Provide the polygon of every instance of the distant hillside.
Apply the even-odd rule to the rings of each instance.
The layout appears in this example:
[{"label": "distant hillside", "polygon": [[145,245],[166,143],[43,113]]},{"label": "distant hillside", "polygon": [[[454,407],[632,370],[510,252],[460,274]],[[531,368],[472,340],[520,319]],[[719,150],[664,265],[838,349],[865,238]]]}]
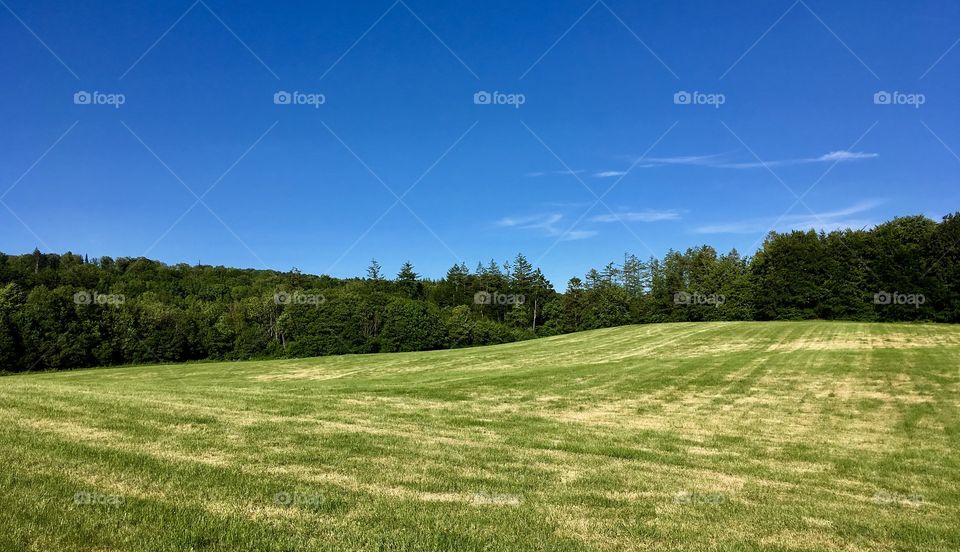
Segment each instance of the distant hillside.
[{"label": "distant hillside", "polygon": [[744,257],[734,250],[723,256],[707,245],[644,261],[633,254],[569,281],[563,294],[522,255],[501,264],[492,260],[471,270],[464,264],[455,265],[439,280],[424,279],[406,262],[395,277],[388,277],[374,260],[364,278],[342,279],[288,272],[185,265],[170,266],[143,258],[88,258],[73,254],[0,255],[0,370],[19,371],[206,359],[251,359],[439,349],[500,343],[633,323],[715,320],[836,319],[871,321],[922,321],[957,322],[960,318],[960,215],[950,215],[940,223],[921,217],[899,218],[867,231],[771,233],[754,257]]}]

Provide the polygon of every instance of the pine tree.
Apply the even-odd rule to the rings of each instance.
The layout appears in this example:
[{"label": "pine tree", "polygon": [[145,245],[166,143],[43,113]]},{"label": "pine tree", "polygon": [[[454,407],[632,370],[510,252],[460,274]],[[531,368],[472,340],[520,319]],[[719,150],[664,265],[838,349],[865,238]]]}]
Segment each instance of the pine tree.
[{"label": "pine tree", "polygon": [[367,278],[372,281],[377,282],[383,280],[382,268],[378,261],[374,258],[367,269]]},{"label": "pine tree", "polygon": [[593,289],[598,287],[602,284],[603,280],[602,276],[597,270],[592,268],[587,272],[586,277],[586,289]]},{"label": "pine tree", "polygon": [[460,304],[460,299],[466,287],[467,279],[469,272],[465,264],[454,264],[448,271],[446,277],[446,282],[452,289],[451,305],[456,305]]},{"label": "pine tree", "polygon": [[585,304],[585,292],[582,281],[578,277],[573,277],[568,282],[566,291],[562,297],[563,311],[561,325],[562,331],[567,332],[574,332],[580,330],[582,326]]},{"label": "pine tree", "polygon": [[532,280],[533,272],[533,267],[522,253],[518,253],[513,263],[512,273],[510,274],[513,285],[518,292],[522,293],[528,290]]},{"label": "pine tree", "polygon": [[608,284],[619,285],[621,282],[621,277],[622,273],[615,263],[611,262],[606,265],[601,274],[603,281]]},{"label": "pine tree", "polygon": [[644,275],[645,265],[634,254],[625,254],[624,263],[622,269],[622,279],[625,290],[634,298],[640,297],[644,292]]},{"label": "pine tree", "polygon": [[542,313],[542,306],[553,292],[552,286],[538,267],[531,275],[530,295],[532,296],[532,330],[536,333],[537,319]]},{"label": "pine tree", "polygon": [[407,261],[402,265],[397,277],[397,281],[400,287],[409,298],[420,298],[423,294],[423,287],[422,283],[418,281],[419,276],[414,270],[413,264]]},{"label": "pine tree", "polygon": [[419,276],[414,270],[413,264],[409,261],[405,261],[401,267],[397,277],[397,282],[415,282],[418,280]]}]

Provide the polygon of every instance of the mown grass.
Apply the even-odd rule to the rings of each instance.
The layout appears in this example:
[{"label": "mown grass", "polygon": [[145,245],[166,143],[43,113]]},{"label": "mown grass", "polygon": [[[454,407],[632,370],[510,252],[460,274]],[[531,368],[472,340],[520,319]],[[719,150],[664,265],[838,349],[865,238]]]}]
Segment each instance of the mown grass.
[{"label": "mown grass", "polygon": [[0,378],[0,496],[0,550],[268,550],[960,550],[960,326],[803,322],[671,324],[615,328],[500,346],[452,351],[277,361],[114,368]]}]

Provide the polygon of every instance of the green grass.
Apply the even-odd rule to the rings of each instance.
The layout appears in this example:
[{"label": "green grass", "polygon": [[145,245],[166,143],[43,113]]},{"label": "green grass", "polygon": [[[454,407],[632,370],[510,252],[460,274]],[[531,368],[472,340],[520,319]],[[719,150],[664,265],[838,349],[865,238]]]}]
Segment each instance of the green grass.
[{"label": "green grass", "polygon": [[[959,550],[960,535],[960,326],[800,322],[670,324],[614,328],[493,347],[419,353],[101,369],[0,378],[0,551],[267,550]],[[76,493],[88,493],[94,504],[75,503]]]}]

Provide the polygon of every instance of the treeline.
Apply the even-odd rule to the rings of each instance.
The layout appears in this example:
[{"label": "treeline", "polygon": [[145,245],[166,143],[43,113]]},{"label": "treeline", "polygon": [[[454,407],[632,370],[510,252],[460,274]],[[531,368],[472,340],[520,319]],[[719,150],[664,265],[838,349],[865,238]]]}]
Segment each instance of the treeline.
[{"label": "treeline", "polygon": [[208,359],[245,359],[424,350],[502,343],[536,337],[634,323],[713,320],[826,319],[957,322],[960,318],[960,213],[938,223],[921,216],[899,218],[869,230],[852,231],[771,233],[754,257],[742,257],[735,251],[721,256],[708,245],[645,260],[632,255],[570,280],[562,294],[521,254],[509,262],[480,264],[473,270],[462,264],[453,266],[441,280],[422,279],[407,262],[395,277],[388,277],[374,260],[364,278],[342,279],[291,272],[164,264],[143,258],[91,259],[74,254],[0,255],[0,370],[9,372]]}]

